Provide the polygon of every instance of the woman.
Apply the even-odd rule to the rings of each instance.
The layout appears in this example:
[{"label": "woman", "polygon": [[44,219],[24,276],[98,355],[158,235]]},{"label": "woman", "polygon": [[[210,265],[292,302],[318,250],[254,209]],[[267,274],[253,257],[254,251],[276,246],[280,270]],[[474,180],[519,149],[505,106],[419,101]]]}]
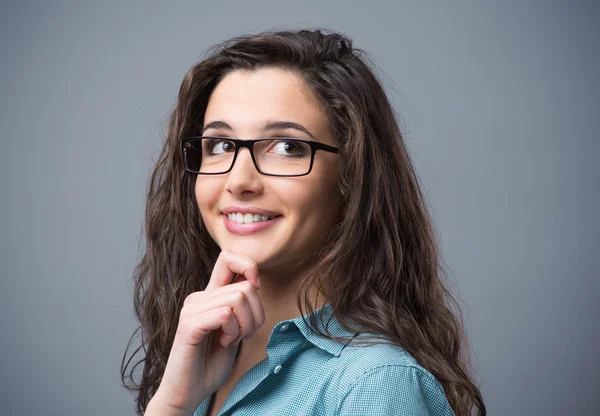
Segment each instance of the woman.
[{"label": "woman", "polygon": [[483,400],[468,371],[464,335],[458,307],[442,283],[443,270],[431,220],[391,106],[381,86],[350,39],[339,34],[316,31],[285,31],[241,37],[222,43],[186,74],[171,116],[164,148],[151,177],[146,213],[147,251],[136,269],[135,308],[142,330],[142,344],[122,367],[122,379],[135,353],[143,348],[146,356],[131,369],[144,362],[141,384],[126,386],[138,392],[138,414],[158,415],[305,415],[470,414],[473,409],[485,415]]}]

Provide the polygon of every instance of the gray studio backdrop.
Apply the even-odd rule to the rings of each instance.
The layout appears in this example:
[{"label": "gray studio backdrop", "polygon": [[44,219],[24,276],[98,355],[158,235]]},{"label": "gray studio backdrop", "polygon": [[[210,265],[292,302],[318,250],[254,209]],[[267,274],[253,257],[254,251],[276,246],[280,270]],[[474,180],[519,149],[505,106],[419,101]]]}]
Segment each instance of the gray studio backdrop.
[{"label": "gray studio backdrop", "polygon": [[126,344],[137,323],[132,318],[132,272],[137,260],[147,178],[159,151],[168,111],[172,108],[183,75],[210,45],[238,34],[276,28],[324,27],[342,31],[354,38],[356,46],[369,50],[396,108],[439,231],[443,252],[465,312],[483,395],[492,415],[600,415],[598,372],[599,214],[600,96],[599,8],[594,1],[464,1],[458,2],[276,1],[256,0],[251,2],[77,1],[3,2],[0,8],[0,129],[2,136],[0,155],[0,324],[0,415],[134,415],[134,398],[119,386],[119,364]]}]

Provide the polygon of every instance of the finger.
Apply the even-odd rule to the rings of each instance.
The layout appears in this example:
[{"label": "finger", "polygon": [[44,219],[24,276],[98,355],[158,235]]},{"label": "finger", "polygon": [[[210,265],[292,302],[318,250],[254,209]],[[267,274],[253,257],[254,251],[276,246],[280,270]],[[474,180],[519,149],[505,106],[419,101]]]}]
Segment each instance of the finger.
[{"label": "finger", "polygon": [[260,283],[258,280],[258,265],[255,261],[248,257],[237,253],[233,253],[222,251],[219,256],[213,269],[210,280],[205,290],[209,291],[221,287],[231,284],[236,273],[242,275],[248,280],[252,282],[257,288],[260,288]]},{"label": "finger", "polygon": [[256,295],[256,287],[249,281],[245,280],[240,282],[227,285],[216,289],[211,291],[198,291],[190,293],[184,300],[183,307],[191,303],[193,304],[197,303],[200,304],[204,303],[207,299],[215,297],[219,297],[222,293],[226,293],[230,291],[241,290],[250,295],[252,291]]},{"label": "finger", "polygon": [[[248,339],[265,323],[265,311],[261,300],[256,290],[250,282],[242,282],[246,285],[243,290],[252,313],[253,319],[252,327],[250,331],[242,330],[240,336],[235,342],[239,341],[240,338]],[[214,301],[217,304],[223,301],[218,299],[218,296],[215,296]],[[209,299],[212,304],[213,298],[208,298],[205,301],[205,302]],[[220,288],[225,290],[227,288]]]},{"label": "finger", "polygon": [[190,315],[183,318],[178,328],[178,333],[185,335],[184,339],[186,343],[195,346],[202,342],[210,332],[221,329],[224,335],[221,338],[222,345],[226,346],[239,335],[239,325],[231,308],[227,306],[220,307],[203,311],[199,314],[195,315]]},{"label": "finger", "polygon": [[246,293],[240,290],[236,290],[222,293],[218,296],[207,298],[201,303],[194,304],[190,303],[182,309],[181,320],[200,319],[196,317],[208,310],[219,308],[223,306],[227,306],[231,308],[238,323],[239,327],[239,338],[242,338],[254,331],[257,327],[257,323],[262,325],[261,314],[255,319],[255,312]]},{"label": "finger", "polygon": [[231,308],[230,309],[231,313],[230,318],[223,322],[223,324],[221,327],[222,334],[219,340],[222,346],[226,348],[240,335],[240,326],[235,314]]},{"label": "finger", "polygon": [[231,284],[213,291],[200,291],[192,293],[185,298],[184,305],[199,305],[190,311],[193,313],[218,307],[223,304],[222,296],[226,293],[237,291],[243,291],[251,308],[254,320],[254,325],[253,332],[265,323],[265,312],[262,302],[254,285],[249,281],[243,281],[243,282]]},{"label": "finger", "polygon": [[257,290],[251,282],[247,281],[242,281],[244,282],[236,283],[223,287],[216,291],[208,292],[196,292],[199,293],[204,293],[205,297],[198,303],[205,303],[209,299],[215,298],[218,299],[220,293],[225,293],[229,291],[241,290],[245,294],[253,314],[254,320],[254,327],[251,333],[253,333],[264,324],[266,317],[263,304]]}]

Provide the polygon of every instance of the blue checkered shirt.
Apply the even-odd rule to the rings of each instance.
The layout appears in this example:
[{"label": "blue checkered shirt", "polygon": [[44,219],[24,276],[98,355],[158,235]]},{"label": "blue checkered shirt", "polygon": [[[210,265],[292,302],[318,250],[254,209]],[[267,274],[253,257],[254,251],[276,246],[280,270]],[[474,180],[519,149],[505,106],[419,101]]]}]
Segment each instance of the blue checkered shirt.
[{"label": "blue checkered shirt", "polygon": [[[253,416],[262,415],[284,416],[301,415],[366,415],[370,416],[387,415],[419,416],[424,415],[454,415],[440,383],[405,350],[392,344],[380,344],[372,346],[355,346],[342,344],[314,334],[305,324],[301,317],[291,320],[281,321],[272,329],[266,349],[268,357],[254,366],[239,379],[217,415]],[[345,330],[334,317],[328,325],[329,332],[337,336],[360,336],[361,334]],[[212,400],[209,395],[196,410],[193,416],[205,416]],[[331,304],[326,304],[323,308],[323,322],[327,323],[331,313]],[[320,328],[325,328],[319,320]]]}]

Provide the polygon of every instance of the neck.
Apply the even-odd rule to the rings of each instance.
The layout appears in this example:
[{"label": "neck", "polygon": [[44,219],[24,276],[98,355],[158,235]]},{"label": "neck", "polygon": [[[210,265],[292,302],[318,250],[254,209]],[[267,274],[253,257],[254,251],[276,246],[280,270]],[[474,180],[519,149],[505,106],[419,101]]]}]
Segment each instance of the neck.
[{"label": "neck", "polygon": [[[265,357],[266,355],[266,347],[272,330],[275,325],[281,321],[294,319],[303,315],[297,305],[297,296],[299,289],[299,282],[301,277],[306,271],[299,268],[292,273],[287,268],[285,271],[272,269],[259,271],[259,275],[261,282],[261,288],[258,293],[264,308],[265,316],[265,322],[254,334],[251,339],[243,339],[240,354],[241,359],[247,355]],[[317,290],[312,289],[309,294],[311,304],[314,309],[318,309],[325,303],[323,294],[318,294]]]}]

